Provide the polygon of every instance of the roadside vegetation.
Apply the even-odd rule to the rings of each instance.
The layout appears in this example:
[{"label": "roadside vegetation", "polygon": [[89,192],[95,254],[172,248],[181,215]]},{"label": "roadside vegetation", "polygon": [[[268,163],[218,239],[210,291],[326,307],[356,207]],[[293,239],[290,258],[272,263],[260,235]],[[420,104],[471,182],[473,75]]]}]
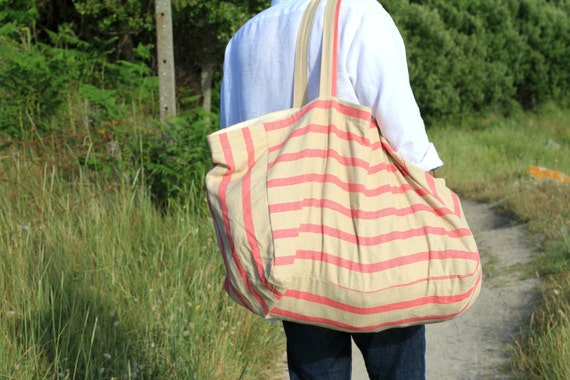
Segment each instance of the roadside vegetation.
[{"label": "roadside vegetation", "polygon": [[538,166],[570,175],[570,110],[561,110],[551,105],[541,108],[534,114],[522,113],[507,118],[492,116],[478,118],[470,123],[468,128],[435,128],[430,132],[446,164],[437,174],[446,178],[449,185],[464,197],[496,204],[497,211],[509,214],[513,223],[523,223],[527,225],[532,241],[536,246],[538,253],[533,263],[526,270],[528,276],[539,276],[542,288],[542,297],[529,319],[529,326],[520,326],[522,337],[512,344],[516,346],[513,368],[519,379],[566,379],[570,377],[570,183],[547,178],[537,179],[527,170],[531,166]]},{"label": "roadside vegetation", "polygon": [[0,343],[0,377],[7,379],[214,379],[245,378],[264,378],[258,373],[268,365],[267,359],[281,350],[280,331],[268,323],[263,323],[229,301],[222,288],[224,272],[209,220],[192,212],[192,205],[181,204],[164,211],[156,208],[139,175],[117,182],[102,181],[86,176],[80,166],[71,177],[68,169],[63,170],[26,153],[4,159],[0,169],[2,196],[0,202],[0,286],[1,292]]},{"label": "roadside vegetation", "polygon": [[[224,274],[203,194],[203,177],[211,164],[205,136],[217,128],[220,67],[226,41],[241,23],[267,5],[269,1],[173,1],[179,115],[163,124],[159,123],[152,1],[0,0],[0,259],[0,379],[264,379],[283,352],[283,337],[279,324],[268,323],[232,304],[222,289]],[[387,1],[382,2],[393,15],[407,43],[412,84],[432,136],[446,164],[440,173],[462,196],[495,203],[519,223],[527,223],[540,253],[528,274],[542,277],[543,299],[531,319],[529,332],[518,343],[514,367],[522,376],[534,379],[570,379],[570,241],[570,184],[535,180],[526,170],[531,164],[570,174],[569,50],[570,30],[568,1],[512,0],[499,7],[494,1]],[[212,99],[205,99],[212,88]]]}]

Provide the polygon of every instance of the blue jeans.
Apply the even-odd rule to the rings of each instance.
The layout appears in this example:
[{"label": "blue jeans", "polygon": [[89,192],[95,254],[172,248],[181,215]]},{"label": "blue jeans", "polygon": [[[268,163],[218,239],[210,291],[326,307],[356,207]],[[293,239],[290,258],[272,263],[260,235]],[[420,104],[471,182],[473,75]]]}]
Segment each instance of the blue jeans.
[{"label": "blue jeans", "polygon": [[362,353],[370,379],[424,380],[425,376],[425,329],[423,325],[392,329],[374,333],[349,333],[332,330],[320,327],[283,321],[283,324],[287,339],[287,355],[289,371],[291,380],[351,380],[351,347],[351,336]]}]

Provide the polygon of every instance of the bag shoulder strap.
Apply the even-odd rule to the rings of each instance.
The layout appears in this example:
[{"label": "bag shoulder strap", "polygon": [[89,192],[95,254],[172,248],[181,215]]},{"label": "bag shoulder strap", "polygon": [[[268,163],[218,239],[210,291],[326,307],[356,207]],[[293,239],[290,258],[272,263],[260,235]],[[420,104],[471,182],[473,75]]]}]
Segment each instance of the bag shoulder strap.
[{"label": "bag shoulder strap", "polygon": [[323,33],[323,41],[320,86],[320,97],[336,97],[337,91],[338,56],[339,24],[339,20],[341,0],[329,0],[325,9],[325,15]]},{"label": "bag shoulder strap", "polygon": [[[341,0],[328,0],[325,9],[322,37],[321,71],[319,97],[335,97],[337,92],[338,44],[339,35],[338,20],[340,12],[340,8]],[[308,103],[308,68],[309,42],[312,28],[317,9],[322,0],[312,0],[309,4],[303,16],[297,38],[295,57],[294,92],[293,107],[300,108]]]},{"label": "bag shoulder strap", "polygon": [[312,0],[305,11],[302,19],[298,33],[296,46],[295,57],[294,80],[294,94],[293,105],[295,108],[299,108],[308,103],[308,57],[310,36],[317,8],[321,0]]}]

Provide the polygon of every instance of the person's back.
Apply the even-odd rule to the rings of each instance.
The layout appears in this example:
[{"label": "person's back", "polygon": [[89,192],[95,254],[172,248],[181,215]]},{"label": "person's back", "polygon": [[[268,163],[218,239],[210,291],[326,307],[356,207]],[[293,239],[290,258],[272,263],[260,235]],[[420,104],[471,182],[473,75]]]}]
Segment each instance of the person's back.
[{"label": "person's back", "polygon": [[[342,0],[340,12],[340,33],[338,55],[338,98],[370,107],[383,135],[399,153],[426,172],[443,165],[435,149],[428,139],[422,119],[410,86],[403,41],[392,19],[376,0]],[[310,0],[273,0],[272,7],[257,15],[239,30],[229,43],[226,51],[221,98],[221,124],[222,128],[275,111],[292,108],[295,49],[300,21]],[[351,338],[355,341],[362,352],[370,378],[418,380],[425,378],[425,328],[420,326],[386,330],[378,333],[353,334],[289,322],[283,322],[287,338],[287,351],[289,371],[292,379],[349,379],[351,374]],[[322,22],[325,0],[318,11],[310,44],[309,59],[309,101],[317,96],[319,76]]]},{"label": "person's back", "polygon": [[[428,140],[423,122],[410,86],[404,45],[401,37],[392,19],[376,0],[344,0],[341,5],[339,50],[338,97],[344,100],[365,105],[372,108],[373,114],[380,124],[382,133],[397,151],[410,161],[426,171],[443,165]],[[292,104],[295,46],[300,22],[309,0],[274,0],[275,5],[257,15],[239,30],[228,45],[225,56],[221,106],[221,128],[274,111],[290,108]],[[322,21],[324,3],[319,7],[310,44],[309,63],[310,72],[309,99],[316,98],[318,90]]]}]

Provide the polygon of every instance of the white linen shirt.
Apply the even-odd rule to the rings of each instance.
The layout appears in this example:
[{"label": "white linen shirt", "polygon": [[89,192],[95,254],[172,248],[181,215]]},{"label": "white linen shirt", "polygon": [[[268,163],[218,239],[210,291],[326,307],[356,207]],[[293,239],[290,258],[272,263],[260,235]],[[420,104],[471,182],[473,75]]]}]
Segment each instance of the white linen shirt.
[{"label": "white linen shirt", "polygon": [[[370,107],[380,127],[382,134],[398,152],[411,162],[426,171],[439,167],[443,164],[434,146],[429,142],[421,115],[411,89],[403,40],[391,17],[376,0],[342,0],[339,25],[338,73],[337,98]],[[293,103],[293,82],[296,39],[301,19],[310,0],[272,0],[272,6],[252,18],[233,36],[226,49],[221,94],[221,129],[271,112],[292,108]],[[310,42],[309,55],[309,100],[318,97],[319,86],[322,22],[324,2],[319,7]]]}]

